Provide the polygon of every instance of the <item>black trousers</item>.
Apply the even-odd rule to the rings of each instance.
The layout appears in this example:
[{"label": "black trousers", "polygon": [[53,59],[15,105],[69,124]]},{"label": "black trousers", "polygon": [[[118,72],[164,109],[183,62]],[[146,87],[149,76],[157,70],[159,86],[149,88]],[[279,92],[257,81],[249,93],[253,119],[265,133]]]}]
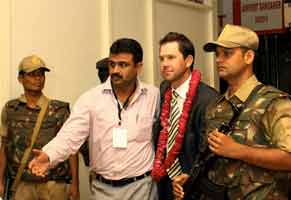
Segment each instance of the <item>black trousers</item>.
[{"label": "black trousers", "polygon": [[158,188],[159,200],[174,200],[172,185],[172,180],[167,176],[166,176],[162,178],[158,184]]}]

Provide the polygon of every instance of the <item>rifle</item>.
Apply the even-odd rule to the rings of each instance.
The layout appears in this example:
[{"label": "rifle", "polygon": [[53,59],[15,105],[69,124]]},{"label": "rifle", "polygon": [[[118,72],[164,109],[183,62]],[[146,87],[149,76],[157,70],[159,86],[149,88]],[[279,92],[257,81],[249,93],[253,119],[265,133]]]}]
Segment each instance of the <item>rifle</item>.
[{"label": "rifle", "polygon": [[4,192],[3,196],[3,200],[11,200],[12,196],[12,192],[11,189],[13,181],[13,180],[7,171],[6,172],[5,181]]},{"label": "rifle", "polygon": [[[208,179],[208,172],[218,158],[220,157],[216,155],[207,147],[205,151],[200,153],[197,158],[191,170],[190,177],[186,183],[184,187],[185,195],[184,199],[194,199],[201,195],[205,195],[209,198],[217,200],[228,200],[227,189],[225,186],[216,184],[212,182],[212,181]],[[246,100],[244,104],[240,106],[235,106],[230,100],[229,102],[232,108],[233,112],[233,116],[228,123],[223,123],[217,131],[221,132],[225,134],[229,134],[234,124],[237,120],[243,110],[253,98],[257,92],[259,90],[264,86],[261,84],[256,86]]]},{"label": "rifle", "polygon": [[[184,199],[194,199],[194,195],[198,194],[192,194],[191,190],[195,189],[199,195],[200,194],[206,194],[206,196],[216,200],[227,200],[227,190],[224,186],[220,185],[214,183],[208,179],[208,172],[213,163],[220,157],[211,152],[212,151],[208,148],[203,152],[201,153],[198,159],[193,166],[191,170],[191,175],[189,179],[185,185],[185,195]],[[230,104],[233,109],[234,113],[231,119],[228,123],[223,123],[218,131],[226,134],[230,131],[234,123],[237,119],[240,114],[242,109],[238,108],[231,103]]]}]

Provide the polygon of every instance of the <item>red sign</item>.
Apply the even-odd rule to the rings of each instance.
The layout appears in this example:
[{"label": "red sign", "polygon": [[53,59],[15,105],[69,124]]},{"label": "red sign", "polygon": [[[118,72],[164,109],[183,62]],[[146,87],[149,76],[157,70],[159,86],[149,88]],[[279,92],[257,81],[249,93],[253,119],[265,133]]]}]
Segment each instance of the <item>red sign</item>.
[{"label": "red sign", "polygon": [[283,0],[239,0],[239,4],[237,1],[234,5],[236,7],[234,8],[236,12],[239,12],[239,15],[234,15],[234,21],[238,24],[248,27],[254,30],[259,33],[268,33],[281,32],[285,31],[284,26],[284,15],[283,13],[284,9],[284,5]]}]

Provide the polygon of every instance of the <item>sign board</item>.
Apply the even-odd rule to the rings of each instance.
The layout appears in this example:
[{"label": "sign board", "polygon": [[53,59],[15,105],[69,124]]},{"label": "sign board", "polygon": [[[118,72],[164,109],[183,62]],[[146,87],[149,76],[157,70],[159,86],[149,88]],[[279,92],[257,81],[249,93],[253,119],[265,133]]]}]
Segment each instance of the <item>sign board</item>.
[{"label": "sign board", "polygon": [[236,10],[240,10],[240,24],[244,26],[248,27],[258,32],[259,33],[268,33],[283,32],[284,30],[284,23],[283,18],[284,5],[283,0],[240,0],[240,4],[239,7],[241,8]]}]

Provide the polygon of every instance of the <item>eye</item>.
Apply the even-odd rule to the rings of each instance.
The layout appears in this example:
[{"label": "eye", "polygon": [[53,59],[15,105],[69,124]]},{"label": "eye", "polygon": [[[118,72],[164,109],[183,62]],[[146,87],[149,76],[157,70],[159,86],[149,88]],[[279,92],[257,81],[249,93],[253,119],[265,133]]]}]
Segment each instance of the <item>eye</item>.
[{"label": "eye", "polygon": [[174,59],[176,57],[173,55],[169,55],[167,58],[170,60]]},{"label": "eye", "polygon": [[130,63],[122,61],[118,62],[110,61],[108,62],[109,66],[109,67],[113,68],[117,66],[122,67],[120,68],[125,68],[129,66],[130,64]]},{"label": "eye", "polygon": [[125,68],[129,66],[130,64],[126,62],[119,62],[118,64],[121,68]]},{"label": "eye", "polygon": [[230,57],[234,54],[234,50],[232,49],[227,48],[223,48],[221,51],[219,50],[215,52],[215,56],[217,57],[221,57],[220,56],[225,58],[229,58]]},{"label": "eye", "polygon": [[37,70],[32,72],[26,73],[27,76],[34,77],[41,77],[45,75],[45,72],[42,70]]},{"label": "eye", "polygon": [[223,52],[226,58],[227,56],[227,58],[233,55],[233,49],[229,49],[225,48],[223,51]]},{"label": "eye", "polygon": [[109,61],[108,64],[111,68],[114,68],[116,65],[116,63],[112,61]]}]

